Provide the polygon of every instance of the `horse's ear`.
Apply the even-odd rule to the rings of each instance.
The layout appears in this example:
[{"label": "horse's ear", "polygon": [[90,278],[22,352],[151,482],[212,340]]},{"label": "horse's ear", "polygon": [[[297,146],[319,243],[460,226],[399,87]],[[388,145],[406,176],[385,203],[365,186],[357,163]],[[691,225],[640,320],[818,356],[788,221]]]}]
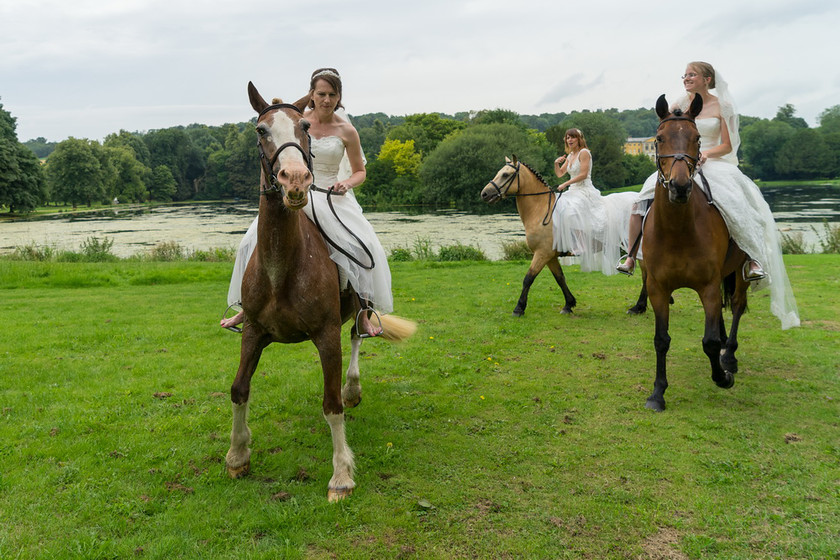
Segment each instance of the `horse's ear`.
[{"label": "horse's ear", "polygon": [[697,114],[698,116],[702,110],[703,105],[703,101],[701,95],[694,95],[694,98],[691,103],[689,109],[688,113],[692,118],[696,118]]},{"label": "horse's ear", "polygon": [[669,109],[665,94],[663,94],[657,99],[656,106],[656,112],[660,119],[666,118],[670,112]]},{"label": "horse's ear", "polygon": [[308,94],[294,103],[292,104],[296,107],[302,112],[306,109],[310,102],[312,94],[311,90]]},{"label": "horse's ear", "polygon": [[518,157],[514,154],[512,154],[512,162],[515,166],[518,162]]},{"label": "horse's ear", "polygon": [[249,81],[248,85],[248,89],[249,99],[252,107],[257,113],[261,113],[268,105],[268,104],[259,93],[253,83]]},{"label": "horse's ear", "polygon": [[506,164],[511,164],[512,162],[510,158],[506,156],[505,158],[506,162]]}]

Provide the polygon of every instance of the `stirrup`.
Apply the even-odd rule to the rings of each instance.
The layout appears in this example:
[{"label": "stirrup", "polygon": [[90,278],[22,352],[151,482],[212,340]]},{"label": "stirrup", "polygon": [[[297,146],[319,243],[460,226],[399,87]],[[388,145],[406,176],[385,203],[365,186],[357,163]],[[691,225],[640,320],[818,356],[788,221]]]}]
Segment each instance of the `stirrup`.
[{"label": "stirrup", "polygon": [[[231,309],[235,309],[236,313],[243,310],[242,309],[241,305],[237,303],[233,303],[228,306],[224,312],[222,316],[222,320],[224,320],[228,314]],[[242,333],[242,328],[235,325],[228,327],[221,327],[236,333]]]},{"label": "stirrup", "polygon": [[[752,282],[761,280],[767,277],[767,275],[763,268],[763,266],[757,259],[750,259],[745,262],[742,268],[742,276],[745,282]],[[750,265],[753,261],[756,263],[758,268],[755,270],[750,270]]]},{"label": "stirrup", "polygon": [[[356,316],[355,323],[356,332],[360,338],[371,338],[381,336],[384,332],[380,315],[376,310],[369,306],[368,307],[360,309]],[[379,324],[380,332],[377,334],[373,335],[366,333],[361,332],[359,325],[359,319],[361,316],[361,314],[366,312],[370,310],[376,318]]]},{"label": "stirrup", "polygon": [[[628,255],[624,257],[624,262],[620,258],[616,266],[616,270],[620,273],[624,274],[628,276],[633,276],[635,269],[636,264],[635,262],[635,258],[631,257]],[[625,265],[626,259],[630,259],[628,258],[633,258],[633,263],[632,267],[627,266]]]}]

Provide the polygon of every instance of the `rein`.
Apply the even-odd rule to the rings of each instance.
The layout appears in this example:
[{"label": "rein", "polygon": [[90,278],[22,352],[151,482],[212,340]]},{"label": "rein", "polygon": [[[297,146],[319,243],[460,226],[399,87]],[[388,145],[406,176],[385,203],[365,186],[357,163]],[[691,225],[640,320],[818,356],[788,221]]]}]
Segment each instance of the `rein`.
[{"label": "rein", "polygon": [[315,210],[314,197],[310,199],[310,203],[314,222],[316,226],[320,231],[325,240],[333,247],[357,265],[366,270],[372,270],[375,266],[375,261],[370,250],[365,244],[339,217],[332,202],[332,198],[335,194],[333,188],[325,189],[313,185],[309,188],[318,192],[326,193],[327,202],[332,213],[338,222],[358,243],[367,256],[370,262],[369,265],[363,263],[353,255],[330,238],[320,224]]},{"label": "rein", "polygon": [[[523,193],[519,192],[520,181],[519,177],[521,162],[517,161],[515,165],[509,162],[505,165],[511,167],[516,171],[511,176],[500,185],[498,185],[492,180],[489,182],[496,190],[500,198],[504,198],[508,196],[515,197],[538,196],[555,194],[550,190],[531,193]],[[550,221],[551,215],[562,192],[553,200],[549,196],[548,203],[548,209],[542,221],[542,226],[547,226]],[[517,185],[517,192],[512,194],[508,195],[508,191],[515,178]]]},{"label": "rein", "polygon": [[[680,161],[684,161],[689,169],[691,181],[694,177],[698,170],[699,156],[695,157],[685,153],[678,153],[662,155],[659,154],[659,142],[655,144],[656,153],[655,158],[658,178],[658,182],[665,188],[670,188],[671,179],[670,174],[666,177],[662,170],[661,160],[671,158],[673,158],[675,162]],[[656,132],[658,132],[664,122],[681,120],[693,123],[695,122],[694,118],[682,116],[673,116],[661,120]]]}]

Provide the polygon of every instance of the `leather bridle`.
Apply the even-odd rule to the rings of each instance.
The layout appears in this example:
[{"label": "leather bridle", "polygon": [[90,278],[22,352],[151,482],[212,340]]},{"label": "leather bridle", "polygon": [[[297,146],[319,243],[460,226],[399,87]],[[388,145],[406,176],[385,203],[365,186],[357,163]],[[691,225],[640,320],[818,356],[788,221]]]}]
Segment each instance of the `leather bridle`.
[{"label": "leather bridle", "polygon": [[[311,142],[307,132],[307,143],[310,147],[309,153],[298,142],[287,142],[279,146],[269,159],[262,144],[258,138],[258,146],[261,166],[264,174],[267,178],[269,184],[262,186],[260,193],[263,195],[267,192],[282,192],[282,187],[277,177],[277,173],[273,172],[274,167],[282,151],[288,148],[294,148],[300,151],[303,156],[308,169],[312,173],[313,167],[311,150]],[[275,110],[290,109],[302,115],[302,111],[293,104],[280,103],[271,105],[262,110],[259,115],[258,120],[267,113]]]},{"label": "leather bridle", "polygon": [[[514,173],[499,185],[492,180],[488,183],[496,189],[499,198],[504,198],[508,196],[517,197],[549,195],[554,194],[549,188],[545,191],[530,193],[523,193],[519,192],[520,181],[519,177],[521,162],[517,161],[515,164],[511,162],[506,162],[506,165],[514,169]],[[542,225],[548,225],[553,209],[560,197],[556,197],[553,201],[550,196],[547,212],[542,221]],[[517,192],[513,193],[509,195],[508,192],[515,179],[517,186]]]},{"label": "leather bridle", "polygon": [[[655,145],[656,153],[656,164],[659,183],[666,188],[670,188],[671,179],[670,170],[667,178],[662,169],[661,160],[671,158],[673,158],[675,162],[680,161],[684,161],[688,167],[692,183],[698,170],[699,156],[695,157],[689,154],[681,152],[671,154],[659,155],[659,142],[657,141]],[[691,117],[681,116],[672,116],[661,120],[656,132],[658,133],[664,123],[670,121],[676,121],[680,120],[695,123],[695,119]],[[698,138],[698,155],[700,142]]]}]

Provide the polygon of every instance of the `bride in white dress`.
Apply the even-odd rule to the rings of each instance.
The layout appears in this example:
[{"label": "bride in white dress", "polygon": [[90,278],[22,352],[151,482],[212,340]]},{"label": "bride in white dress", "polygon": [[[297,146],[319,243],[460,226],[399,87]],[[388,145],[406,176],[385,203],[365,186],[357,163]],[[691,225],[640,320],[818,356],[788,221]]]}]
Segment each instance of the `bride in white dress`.
[{"label": "bride in white dress", "polygon": [[[391,277],[386,255],[371,225],[365,218],[352,190],[366,180],[365,164],[358,133],[350,122],[337,113],[341,106],[341,78],[335,69],[325,68],[314,71],[311,81],[312,100],[304,116],[309,121],[313,162],[314,183],[309,192],[309,201],[303,212],[317,224],[324,235],[333,261],[339,266],[342,281],[346,280],[369,306],[384,314],[393,311]],[[241,303],[241,285],[244,272],[257,241],[257,219],[254,219],[238,249],[228,294],[228,306]],[[381,334],[381,328],[371,324],[367,313],[361,313],[359,322],[360,332],[373,336]],[[242,322],[243,315],[241,311],[234,316],[220,320],[220,326],[226,328],[234,327]]]},{"label": "bride in white dress", "polygon": [[[780,319],[783,330],[800,325],[796,303],[783,261],[781,249],[781,238],[769,207],[755,183],[742,173],[738,167],[737,151],[740,144],[737,112],[726,83],[710,64],[703,62],[691,62],[687,66],[683,81],[687,93],[671,107],[687,110],[694,95],[701,95],[704,107],[695,120],[701,139],[699,166],[710,186],[713,201],[723,217],[732,238],[749,257],[750,261],[744,271],[744,277],[753,283],[754,289],[770,287],[771,311]],[[628,239],[632,243],[641,231],[641,218],[653,198],[656,185],[656,173],[646,180],[637,197]],[[635,263],[632,254],[617,269],[622,272],[631,274]],[[709,89],[714,89],[717,95],[711,95]],[[695,183],[700,184],[700,177],[695,177]]]},{"label": "bride in white dress", "polygon": [[621,247],[625,247],[631,203],[636,196],[632,193],[621,193],[604,196],[595,188],[591,180],[592,158],[583,134],[578,128],[566,130],[564,141],[567,155],[562,155],[554,161],[555,173],[559,178],[569,173],[569,179],[557,187],[560,193],[553,215],[553,248],[559,252],[574,253],[580,260],[581,271],[587,272],[600,270],[605,275],[616,274],[615,263],[619,256]]}]

